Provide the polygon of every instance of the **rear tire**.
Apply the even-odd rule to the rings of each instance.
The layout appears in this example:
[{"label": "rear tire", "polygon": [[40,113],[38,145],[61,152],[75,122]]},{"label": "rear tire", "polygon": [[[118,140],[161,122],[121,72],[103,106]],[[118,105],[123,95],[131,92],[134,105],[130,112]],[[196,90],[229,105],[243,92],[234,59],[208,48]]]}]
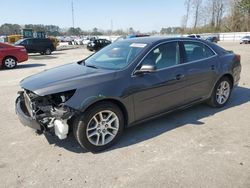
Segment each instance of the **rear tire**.
[{"label": "rear tire", "polygon": [[123,131],[124,127],[124,117],[122,112],[120,108],[116,105],[112,103],[108,102],[102,102],[92,107],[88,110],[81,116],[75,119],[73,126],[73,132],[78,143],[84,148],[94,153],[102,151],[112,146],[120,137]]},{"label": "rear tire", "polygon": [[231,95],[233,84],[229,78],[227,77],[222,77],[216,84],[214,88],[211,96],[209,100],[208,99],[208,104],[212,107],[219,108],[224,107],[227,103]]},{"label": "rear tire", "polygon": [[51,49],[47,48],[49,49],[46,49],[44,53],[46,54],[44,55],[51,55],[52,52]]}]

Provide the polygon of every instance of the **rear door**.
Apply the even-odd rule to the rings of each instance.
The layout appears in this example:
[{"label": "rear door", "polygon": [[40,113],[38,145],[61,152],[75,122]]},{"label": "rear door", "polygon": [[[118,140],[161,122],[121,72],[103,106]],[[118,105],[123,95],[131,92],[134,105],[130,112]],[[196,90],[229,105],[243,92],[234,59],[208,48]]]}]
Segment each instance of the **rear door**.
[{"label": "rear door", "polygon": [[187,91],[185,94],[185,101],[189,102],[197,100],[208,97],[208,96],[212,89],[217,78],[217,72],[219,64],[218,62],[219,60],[217,54],[208,46],[204,43],[197,41],[183,41],[184,59],[184,63],[183,67],[185,68],[186,72]]},{"label": "rear door", "polygon": [[45,46],[43,40],[44,39],[33,39],[34,43],[34,48],[36,52],[44,52],[45,50]]}]

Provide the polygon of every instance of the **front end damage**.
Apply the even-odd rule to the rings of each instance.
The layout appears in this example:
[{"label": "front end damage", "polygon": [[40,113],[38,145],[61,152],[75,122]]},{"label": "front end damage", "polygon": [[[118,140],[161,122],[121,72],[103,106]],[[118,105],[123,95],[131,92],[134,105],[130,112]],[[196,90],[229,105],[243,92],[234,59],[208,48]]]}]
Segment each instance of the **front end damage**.
[{"label": "front end damage", "polygon": [[60,139],[65,139],[69,132],[69,126],[68,122],[77,112],[77,110],[71,108],[65,105],[66,101],[70,99],[74,94],[76,90],[70,90],[70,91],[53,94],[45,96],[39,96],[29,90],[25,90],[20,92],[19,91],[19,95],[16,101],[16,112],[20,120],[23,125],[28,126],[40,132],[48,132],[56,135]]}]

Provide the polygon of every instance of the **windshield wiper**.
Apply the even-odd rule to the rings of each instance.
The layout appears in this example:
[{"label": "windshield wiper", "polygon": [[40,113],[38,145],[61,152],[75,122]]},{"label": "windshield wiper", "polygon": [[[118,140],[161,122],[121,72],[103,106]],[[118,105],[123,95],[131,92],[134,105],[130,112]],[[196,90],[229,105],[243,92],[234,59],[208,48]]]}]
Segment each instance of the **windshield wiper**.
[{"label": "windshield wiper", "polygon": [[99,68],[94,65],[89,65],[85,64],[86,68],[87,67],[98,69]]}]

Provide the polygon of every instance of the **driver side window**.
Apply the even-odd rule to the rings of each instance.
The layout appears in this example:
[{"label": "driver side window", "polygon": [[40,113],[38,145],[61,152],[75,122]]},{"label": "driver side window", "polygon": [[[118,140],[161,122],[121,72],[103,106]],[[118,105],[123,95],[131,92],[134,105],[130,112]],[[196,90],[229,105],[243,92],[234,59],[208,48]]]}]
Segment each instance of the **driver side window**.
[{"label": "driver side window", "polygon": [[180,51],[178,42],[168,42],[170,43],[163,44],[157,47],[148,54],[144,60],[143,59],[142,65],[152,65],[156,66],[157,71],[158,70],[173,66],[179,64],[180,64]]}]

